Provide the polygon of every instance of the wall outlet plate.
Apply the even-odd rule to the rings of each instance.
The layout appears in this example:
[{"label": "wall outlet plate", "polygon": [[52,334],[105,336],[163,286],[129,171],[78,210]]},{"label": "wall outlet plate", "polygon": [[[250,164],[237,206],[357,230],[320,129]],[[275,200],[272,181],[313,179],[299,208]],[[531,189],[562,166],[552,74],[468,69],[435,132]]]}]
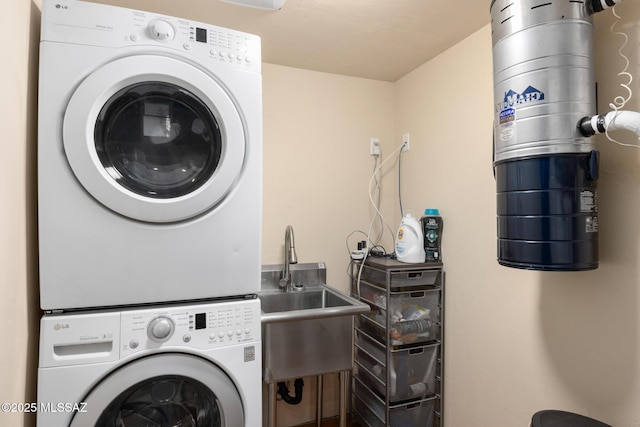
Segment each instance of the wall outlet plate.
[{"label": "wall outlet plate", "polygon": [[402,140],[403,146],[402,151],[409,151],[410,149],[410,134],[408,133],[404,133],[402,136]]},{"label": "wall outlet plate", "polygon": [[370,155],[373,156],[380,156],[381,151],[380,148],[380,142],[378,138],[372,138],[374,137],[370,138]]}]

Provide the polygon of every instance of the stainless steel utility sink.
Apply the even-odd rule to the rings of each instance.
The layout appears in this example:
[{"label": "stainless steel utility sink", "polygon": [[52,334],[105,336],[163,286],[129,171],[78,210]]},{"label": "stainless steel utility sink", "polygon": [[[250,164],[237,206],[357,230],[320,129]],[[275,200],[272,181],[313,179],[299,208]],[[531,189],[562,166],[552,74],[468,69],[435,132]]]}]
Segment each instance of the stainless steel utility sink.
[{"label": "stainless steel utility sink", "polygon": [[301,291],[287,292],[264,292],[259,294],[262,310],[262,323],[287,322],[297,320],[325,318],[338,316],[353,315],[369,311],[369,306],[325,286],[320,286]]},{"label": "stainless steel utility sink", "polygon": [[351,370],[353,363],[352,349],[353,345],[353,316],[370,310],[369,306],[324,285],[306,287],[305,290],[286,292],[275,290],[259,292],[262,307],[263,353],[264,380],[268,383],[347,370]]}]

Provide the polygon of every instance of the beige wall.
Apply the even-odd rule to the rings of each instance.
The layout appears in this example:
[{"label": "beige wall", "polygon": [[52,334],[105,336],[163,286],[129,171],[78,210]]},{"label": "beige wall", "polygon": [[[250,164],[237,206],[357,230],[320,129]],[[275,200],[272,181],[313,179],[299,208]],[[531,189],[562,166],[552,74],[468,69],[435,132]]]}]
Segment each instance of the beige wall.
[{"label": "beige wall", "polygon": [[[447,271],[445,413],[447,426],[487,425],[504,426],[526,425],[534,412],[547,407],[581,412],[617,426],[640,426],[640,361],[638,269],[640,222],[640,152],[597,139],[602,155],[600,189],[600,269],[582,273],[539,273],[503,268],[495,260],[495,190],[491,166],[492,81],[490,29],[486,27],[394,84],[269,65],[264,65],[264,178],[263,263],[281,263],[285,224],[293,224],[300,262],[326,261],[329,283],[346,293],[348,256],[345,240],[354,229],[367,230],[372,214],[367,191],[374,160],[368,155],[368,138],[380,137],[385,157],[400,143],[401,133],[411,132],[411,150],[403,156],[403,205],[407,209],[439,208],[445,219],[444,250]],[[0,118],[4,132],[1,185],[3,202],[0,212],[0,247],[2,347],[0,351],[1,401],[34,401],[38,327],[35,222],[35,100],[39,11],[32,3],[22,2],[2,14],[3,47],[4,66],[0,67],[0,77],[6,83]],[[616,54],[618,38],[609,34],[610,12],[596,16],[596,49],[601,112],[619,92],[617,73],[622,65]],[[618,7],[631,40],[628,49],[632,73],[639,78],[640,4],[628,0]],[[291,425],[314,418],[314,380],[306,379],[305,402],[297,407],[279,407],[280,425]],[[394,163],[385,168],[383,210],[394,230],[399,222]],[[335,376],[327,376],[325,415],[336,414]],[[21,416],[0,413],[0,425],[23,425]],[[627,109],[639,111],[637,79],[632,86],[635,94]],[[618,135],[625,142],[636,142],[630,135]]]},{"label": "beige wall", "polygon": [[[36,114],[37,47],[39,30],[39,8],[29,1],[14,2],[10,8],[0,15],[0,34],[5,42],[2,46],[3,64],[0,68],[0,79],[3,83],[3,94],[0,109],[3,154],[0,158],[0,193],[2,200],[0,207],[0,293],[0,322],[2,326],[0,334],[0,390],[0,402],[27,402],[35,400],[35,371],[37,367],[38,311],[37,281],[35,191],[35,151],[37,119]],[[21,425],[26,417],[27,426],[34,418],[20,414],[0,413],[0,424],[8,426]]]},{"label": "beige wall", "polygon": [[[263,263],[283,263],[284,230],[288,223],[294,227],[296,249],[299,262],[326,261],[329,284],[346,292],[349,288],[346,273],[349,258],[345,240],[353,230],[368,230],[370,209],[368,186],[374,163],[369,153],[369,137],[378,137],[383,142],[392,140],[394,117],[394,92],[392,83],[310,71],[268,64],[263,65],[264,142]],[[362,236],[354,235],[350,242],[353,246]]]},{"label": "beige wall", "polygon": [[[264,187],[263,220],[263,264],[281,264],[283,260],[284,231],[287,223],[294,227],[296,250],[299,262],[326,262],[328,284],[344,292],[349,293],[347,236],[355,230],[368,230],[371,209],[369,201],[368,186],[373,167],[373,158],[369,156],[369,137],[379,137],[381,142],[391,141],[394,121],[394,92],[392,83],[303,70],[269,64],[265,64],[263,70],[264,94]],[[315,419],[316,383],[314,378],[305,378],[304,399],[300,405],[293,406],[278,402],[278,426],[291,426]],[[324,416],[337,415],[337,375],[326,375],[324,381]],[[365,239],[356,233],[349,241],[353,250],[357,241]],[[292,383],[289,390],[294,393]]]},{"label": "beige wall", "polygon": [[[396,139],[409,130],[412,137],[412,150],[403,158],[404,206],[438,207],[445,220],[443,252],[447,270],[445,408],[446,426],[525,426],[536,410],[553,408],[579,412],[618,426],[640,426],[640,403],[638,255],[640,228],[640,169],[637,149],[618,147],[599,137],[598,148],[602,154],[599,190],[600,240],[600,267],[597,271],[576,273],[546,273],[522,271],[499,266],[496,261],[495,185],[491,167],[492,137],[492,75],[490,27],[484,28],[448,51],[396,82]],[[609,34],[612,14],[608,12],[595,16],[600,112],[608,111],[607,102],[619,93],[616,75],[623,66],[617,56],[618,39]],[[626,51],[632,64],[629,71],[639,78],[640,4],[626,1],[617,8],[625,18],[619,28],[625,28],[631,39]],[[633,83],[634,96],[627,109],[640,110],[638,80]],[[624,142],[638,143],[632,135],[618,135]]]}]

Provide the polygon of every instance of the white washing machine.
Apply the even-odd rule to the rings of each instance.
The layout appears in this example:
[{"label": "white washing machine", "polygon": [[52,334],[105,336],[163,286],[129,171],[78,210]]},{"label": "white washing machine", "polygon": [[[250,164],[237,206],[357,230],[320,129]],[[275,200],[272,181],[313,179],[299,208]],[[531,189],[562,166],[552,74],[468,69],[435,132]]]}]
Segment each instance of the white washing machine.
[{"label": "white washing machine", "polygon": [[44,315],[41,321],[40,355],[38,375],[38,406],[37,425],[43,427],[123,427],[146,426],[260,427],[262,422],[261,347],[261,328],[259,299],[226,301],[206,304],[156,306],[151,308]]},{"label": "white washing machine", "polygon": [[147,12],[71,0],[43,0],[40,53],[38,181],[41,306],[44,310],[113,306],[211,298],[256,293],[260,288],[261,214],[262,82],[260,40],[257,36],[187,20]]}]

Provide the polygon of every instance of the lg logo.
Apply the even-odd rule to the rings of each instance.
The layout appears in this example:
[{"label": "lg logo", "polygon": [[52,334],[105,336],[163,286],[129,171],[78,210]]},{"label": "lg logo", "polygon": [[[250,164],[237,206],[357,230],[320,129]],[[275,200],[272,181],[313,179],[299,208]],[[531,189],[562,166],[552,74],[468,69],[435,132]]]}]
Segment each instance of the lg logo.
[{"label": "lg logo", "polygon": [[68,6],[66,5],[57,4],[54,6],[58,9],[68,9]]}]

